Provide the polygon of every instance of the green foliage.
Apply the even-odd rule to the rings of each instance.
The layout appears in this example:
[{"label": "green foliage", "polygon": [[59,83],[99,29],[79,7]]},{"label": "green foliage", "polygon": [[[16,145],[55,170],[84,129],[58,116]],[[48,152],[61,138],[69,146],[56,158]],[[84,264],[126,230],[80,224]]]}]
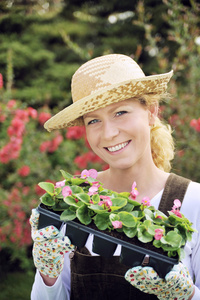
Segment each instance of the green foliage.
[{"label": "green foliage", "polygon": [[[86,226],[93,222],[99,230],[110,230],[118,229],[130,238],[136,237],[140,242],[145,243],[152,242],[155,247],[160,248],[167,252],[169,257],[178,255],[181,260],[183,253],[180,248],[186,244],[187,240],[191,240],[192,234],[195,231],[192,227],[192,223],[179,212],[174,209],[169,212],[169,217],[157,210],[152,206],[148,206],[143,203],[141,204],[135,201],[129,200],[131,193],[124,193],[122,198],[119,194],[111,190],[104,189],[101,183],[97,183],[95,178],[82,176],[76,181],[77,187],[74,186],[74,178],[67,173],[62,171],[66,179],[62,182],[62,188],[56,188],[57,183],[53,190],[52,185],[42,183],[38,184],[43,187],[47,194],[52,200],[47,200],[43,195],[40,199],[43,204],[53,211],[56,211],[55,207],[60,203],[65,202],[70,206],[64,208],[59,218],[65,222],[78,219],[77,220]],[[127,203],[132,202],[131,210]],[[67,187],[67,196],[65,194]]]},{"label": "green foliage", "polygon": [[1,300],[5,300],[9,299],[18,300],[16,299],[25,300],[30,299],[30,295],[33,282],[34,278],[34,274],[29,275],[23,272],[13,272],[13,271],[8,274],[1,277],[0,287],[1,293]]}]

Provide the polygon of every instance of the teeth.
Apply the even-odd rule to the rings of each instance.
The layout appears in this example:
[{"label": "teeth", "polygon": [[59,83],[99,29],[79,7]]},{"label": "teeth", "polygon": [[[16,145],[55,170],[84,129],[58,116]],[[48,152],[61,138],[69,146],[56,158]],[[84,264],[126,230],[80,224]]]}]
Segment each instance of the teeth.
[{"label": "teeth", "polygon": [[114,152],[122,149],[129,143],[127,142],[125,143],[123,143],[116,146],[106,148],[111,152]]}]

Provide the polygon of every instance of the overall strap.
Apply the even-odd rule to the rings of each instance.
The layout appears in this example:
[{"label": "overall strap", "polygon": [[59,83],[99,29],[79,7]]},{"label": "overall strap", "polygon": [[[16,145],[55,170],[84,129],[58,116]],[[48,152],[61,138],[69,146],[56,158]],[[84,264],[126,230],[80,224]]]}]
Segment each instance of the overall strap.
[{"label": "overall strap", "polygon": [[190,180],[180,176],[173,173],[171,173],[168,178],[164,189],[163,194],[161,199],[160,204],[158,209],[164,213],[164,214],[168,215],[168,211],[170,211],[173,205],[173,201],[176,199],[180,199],[181,204],[183,200],[188,186],[190,182]]}]

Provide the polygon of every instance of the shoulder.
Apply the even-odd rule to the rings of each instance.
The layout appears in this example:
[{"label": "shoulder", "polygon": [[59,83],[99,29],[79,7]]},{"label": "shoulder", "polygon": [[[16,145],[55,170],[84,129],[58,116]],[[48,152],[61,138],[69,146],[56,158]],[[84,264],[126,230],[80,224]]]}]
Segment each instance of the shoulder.
[{"label": "shoulder", "polygon": [[199,183],[192,181],[191,181],[188,186],[185,196],[185,198],[193,199],[194,202],[195,200],[200,202],[200,183]]},{"label": "shoulder", "polygon": [[200,183],[195,182],[191,181],[189,184],[185,194],[181,209],[181,211],[188,219],[192,220],[197,219],[195,220],[199,220],[200,216]]}]

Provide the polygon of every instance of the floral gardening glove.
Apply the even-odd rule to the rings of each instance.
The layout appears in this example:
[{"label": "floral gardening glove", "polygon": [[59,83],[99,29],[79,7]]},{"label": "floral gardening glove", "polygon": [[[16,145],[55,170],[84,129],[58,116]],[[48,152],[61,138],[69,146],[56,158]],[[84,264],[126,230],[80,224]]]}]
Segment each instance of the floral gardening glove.
[{"label": "floral gardening glove", "polygon": [[48,226],[39,230],[38,229],[39,212],[35,209],[33,209],[30,219],[31,228],[31,232],[32,238],[34,242],[33,249],[33,255],[34,263],[37,269],[43,274],[48,276],[52,278],[57,278],[63,268],[64,260],[64,254],[74,249],[75,248],[71,243],[68,237],[64,236],[55,226]]},{"label": "floral gardening glove", "polygon": [[165,279],[160,278],[157,274],[152,267],[140,267],[142,266],[135,267],[127,271],[125,275],[125,279],[132,285],[145,293],[157,295],[158,299],[178,300],[176,299],[183,300],[187,300],[192,294],[194,290],[193,282],[186,267],[182,263],[178,263],[180,264],[174,266],[172,270],[165,276]]}]

